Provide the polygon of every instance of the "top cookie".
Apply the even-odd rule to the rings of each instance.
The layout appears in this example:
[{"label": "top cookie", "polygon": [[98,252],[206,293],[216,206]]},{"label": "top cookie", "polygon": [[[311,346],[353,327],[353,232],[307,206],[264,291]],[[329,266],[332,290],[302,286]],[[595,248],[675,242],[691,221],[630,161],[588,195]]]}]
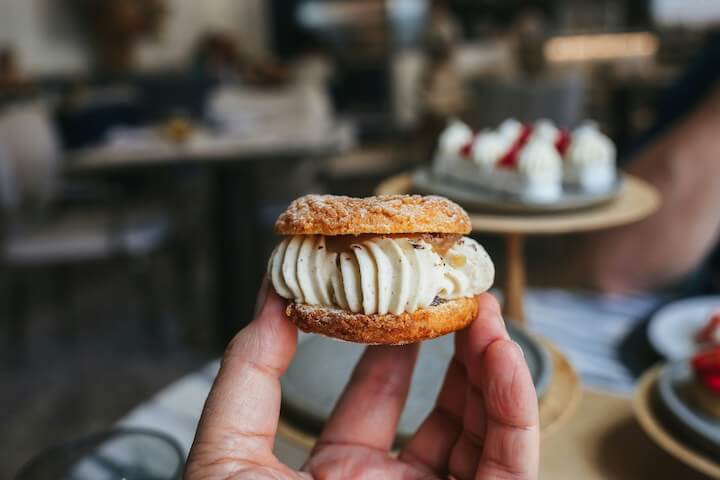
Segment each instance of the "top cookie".
[{"label": "top cookie", "polygon": [[404,195],[391,195],[362,198],[328,195],[306,195],[295,200],[278,219],[275,225],[276,233],[284,235],[322,235],[326,236],[372,234],[435,233],[460,234],[465,235],[471,231],[470,221],[466,212],[458,205],[444,198],[436,196]]}]

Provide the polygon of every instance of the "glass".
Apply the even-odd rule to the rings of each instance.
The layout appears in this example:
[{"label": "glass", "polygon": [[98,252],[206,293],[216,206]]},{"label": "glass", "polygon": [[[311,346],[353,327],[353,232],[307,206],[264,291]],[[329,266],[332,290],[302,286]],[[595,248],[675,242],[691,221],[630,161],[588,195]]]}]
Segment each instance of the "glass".
[{"label": "glass", "polygon": [[181,478],[185,456],[182,448],[175,439],[163,433],[144,429],[119,429],[111,431],[93,434],[70,442],[50,447],[39,454],[23,467],[17,475],[16,480],[41,480],[51,479],[74,480],[173,480]]}]

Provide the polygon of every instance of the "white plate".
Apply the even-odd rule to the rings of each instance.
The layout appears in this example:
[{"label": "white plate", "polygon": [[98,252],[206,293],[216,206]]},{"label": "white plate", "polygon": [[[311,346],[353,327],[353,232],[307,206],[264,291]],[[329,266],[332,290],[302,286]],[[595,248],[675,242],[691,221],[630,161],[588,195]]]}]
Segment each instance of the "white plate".
[{"label": "white plate", "polygon": [[689,358],[698,350],[698,345],[695,340],[695,335],[708,321],[713,311],[720,308],[720,296],[704,296],[674,302],[664,307],[655,314],[648,325],[648,338],[653,347],[668,360],[680,360]]}]

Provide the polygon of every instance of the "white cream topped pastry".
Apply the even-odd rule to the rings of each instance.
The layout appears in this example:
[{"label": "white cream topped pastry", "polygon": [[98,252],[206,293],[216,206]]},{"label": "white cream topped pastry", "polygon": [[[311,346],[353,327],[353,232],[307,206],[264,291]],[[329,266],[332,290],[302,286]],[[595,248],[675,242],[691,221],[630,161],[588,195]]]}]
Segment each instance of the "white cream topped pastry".
[{"label": "white cream topped pastry", "polygon": [[531,139],[524,147],[521,151],[518,158],[518,171],[526,176],[530,177],[546,179],[548,181],[559,181],[562,177],[562,159],[552,144],[541,140]]},{"label": "white cream topped pastry", "polygon": [[589,191],[603,191],[612,187],[616,178],[616,149],[612,141],[606,136],[593,124],[589,123],[577,128],[572,135],[572,139],[566,154],[565,169],[565,183],[578,186]]},{"label": "white cream topped pastry", "polygon": [[549,119],[540,119],[530,126],[511,118],[502,122],[496,129],[485,129],[474,135],[468,126],[458,121],[452,121],[440,137],[440,144],[433,161],[433,174],[470,187],[479,187],[492,192],[507,194],[527,200],[548,203],[559,200],[562,196],[564,187],[569,190],[597,194],[610,191],[616,183],[615,147],[612,141],[600,131],[594,123],[588,121],[572,132],[565,128],[559,128]]},{"label": "white cream topped pastry", "polygon": [[502,123],[500,125],[497,130],[500,135],[513,142],[520,134],[523,128],[523,124],[515,119],[511,118],[506,120]]},{"label": "white cream topped pastry", "polygon": [[612,141],[606,136],[593,124],[587,124],[576,129],[573,133],[572,140],[567,153],[567,158],[570,163],[577,166],[602,165],[615,165],[616,150]]},{"label": "white cream topped pastry", "polygon": [[459,120],[452,120],[440,136],[439,145],[441,153],[458,155],[461,149],[473,140],[473,132],[466,124]]},{"label": "white cream topped pastry", "polygon": [[343,309],[354,313],[375,314],[399,314],[429,307],[437,298],[447,300],[463,297],[471,297],[487,290],[493,282],[494,269],[485,250],[474,240],[463,236],[443,254],[437,253],[432,245],[420,239],[380,236],[353,243],[346,251],[330,252],[326,243],[326,237],[318,235],[300,235],[287,238],[276,247],[269,261],[268,272],[273,286],[280,296],[308,305]]},{"label": "white cream topped pastry", "polygon": [[553,123],[552,121],[545,119],[541,119],[534,123],[532,137],[534,139],[542,140],[547,142],[554,143],[559,135],[560,131]]},{"label": "white cream topped pastry", "polygon": [[558,198],[561,193],[563,173],[563,166],[562,159],[551,143],[537,139],[532,139],[524,146],[519,155],[517,169],[519,175],[514,182],[510,181],[511,189],[515,193],[537,201],[552,201]]},{"label": "white cream topped pastry", "polygon": [[478,166],[486,170],[491,170],[495,168],[500,157],[506,152],[509,147],[509,143],[508,139],[497,133],[490,131],[484,131],[477,136],[473,145],[473,159]]}]

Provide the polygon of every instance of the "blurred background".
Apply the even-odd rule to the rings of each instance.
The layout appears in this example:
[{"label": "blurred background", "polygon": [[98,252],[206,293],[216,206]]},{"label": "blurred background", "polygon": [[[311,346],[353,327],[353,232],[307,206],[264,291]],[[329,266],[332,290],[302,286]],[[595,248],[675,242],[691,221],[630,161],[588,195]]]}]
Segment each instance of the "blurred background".
[{"label": "blurred background", "polygon": [[[621,162],[663,125],[663,112],[694,92],[692,85],[665,95],[715,35],[720,9],[713,1],[629,0],[341,0],[0,0],[0,222],[2,291],[0,393],[0,478],[6,478],[44,445],[108,426],[162,387],[220,354],[228,339],[249,319],[266,258],[274,245],[272,222],[292,199],[306,192],[369,195],[384,177],[430,161],[438,134],[449,118],[461,117],[477,128],[492,126],[510,116],[530,121],[544,116],[569,127],[591,117],[616,141]],[[502,263],[502,249],[496,239],[486,238],[491,255]],[[547,282],[547,270],[529,273]]]}]

